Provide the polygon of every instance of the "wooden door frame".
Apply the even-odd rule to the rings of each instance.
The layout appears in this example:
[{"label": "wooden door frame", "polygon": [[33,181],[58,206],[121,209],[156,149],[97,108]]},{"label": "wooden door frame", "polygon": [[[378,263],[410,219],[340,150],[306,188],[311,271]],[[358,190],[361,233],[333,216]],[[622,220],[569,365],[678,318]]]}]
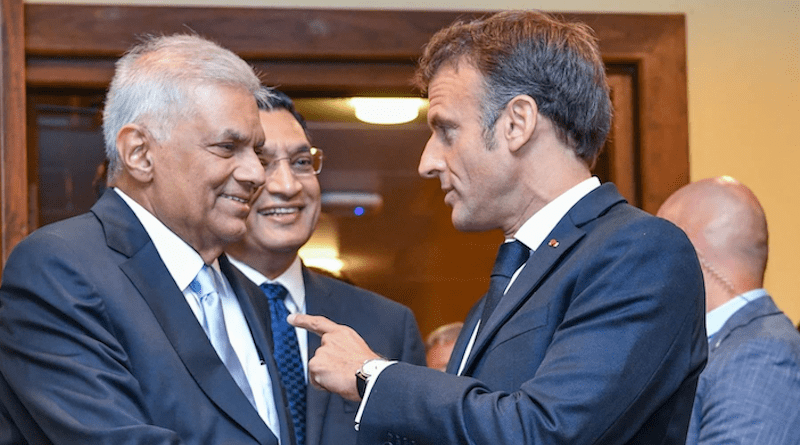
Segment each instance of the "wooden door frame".
[{"label": "wooden door frame", "polygon": [[[0,65],[3,75],[2,143],[0,147],[0,217],[2,221],[2,258],[3,264],[14,245],[28,233],[29,208],[25,111],[25,87],[105,88],[113,75],[114,61],[141,35],[149,33],[197,32],[240,54],[264,74],[267,82],[288,92],[299,91],[330,96],[364,94],[415,94],[409,80],[424,43],[437,30],[459,18],[479,15],[483,12],[202,7],[170,7],[39,4],[24,4],[24,23],[22,0],[1,0],[3,58]],[[653,213],[672,191],[689,181],[685,22],[683,14],[615,14],[563,13],[564,17],[588,23],[597,33],[604,59],[609,64],[633,66],[636,73],[638,114],[637,167],[642,208]]]},{"label": "wooden door frame", "polygon": [[28,190],[26,147],[25,64],[23,5],[23,0],[0,0],[0,17],[2,24],[0,35],[0,45],[2,52],[0,59],[0,73],[2,73],[2,91],[0,91],[0,152],[0,271],[14,246],[28,234]]}]

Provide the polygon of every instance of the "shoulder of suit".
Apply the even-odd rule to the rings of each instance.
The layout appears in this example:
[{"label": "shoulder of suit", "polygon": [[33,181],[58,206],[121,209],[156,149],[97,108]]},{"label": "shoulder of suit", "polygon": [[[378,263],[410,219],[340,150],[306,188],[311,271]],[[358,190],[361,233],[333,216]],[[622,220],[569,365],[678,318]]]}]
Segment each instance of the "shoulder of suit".
[{"label": "shoulder of suit", "polygon": [[367,307],[376,307],[382,310],[406,310],[411,311],[408,307],[377,293],[357,286],[344,281],[320,274],[309,270],[309,272],[316,281],[321,285],[327,288],[331,293],[332,297],[342,300],[347,304],[358,304]]},{"label": "shoulder of suit", "polygon": [[[83,248],[95,249],[92,240],[103,241],[104,237],[103,232],[98,220],[90,213],[86,213],[46,225],[36,230],[16,245],[15,250],[38,249],[46,248],[49,254],[55,254],[58,250],[63,248],[79,250]],[[92,230],[93,225],[97,230]]]}]

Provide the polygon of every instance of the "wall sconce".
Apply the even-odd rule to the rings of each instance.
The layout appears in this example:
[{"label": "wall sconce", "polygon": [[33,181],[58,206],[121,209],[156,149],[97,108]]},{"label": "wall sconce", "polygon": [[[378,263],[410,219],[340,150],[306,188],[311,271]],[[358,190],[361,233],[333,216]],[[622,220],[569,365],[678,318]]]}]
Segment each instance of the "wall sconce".
[{"label": "wall sconce", "polygon": [[368,97],[358,97],[349,99],[350,105],[355,109],[355,115],[359,120],[367,123],[387,125],[404,123],[412,121],[418,117],[420,108],[425,104],[425,100],[420,98],[390,98]]}]

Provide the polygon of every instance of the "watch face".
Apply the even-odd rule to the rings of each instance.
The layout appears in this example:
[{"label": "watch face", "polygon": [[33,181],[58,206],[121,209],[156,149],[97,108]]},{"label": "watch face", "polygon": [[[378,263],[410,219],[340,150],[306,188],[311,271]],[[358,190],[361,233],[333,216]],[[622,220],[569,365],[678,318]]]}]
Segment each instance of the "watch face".
[{"label": "watch face", "polygon": [[371,376],[375,374],[376,373],[379,366],[380,361],[376,359],[377,360],[372,360],[366,363],[363,368],[365,373]]},{"label": "watch face", "polygon": [[388,361],[382,358],[378,358],[368,361],[364,366],[365,371],[370,375],[374,375],[381,369],[387,365]]}]

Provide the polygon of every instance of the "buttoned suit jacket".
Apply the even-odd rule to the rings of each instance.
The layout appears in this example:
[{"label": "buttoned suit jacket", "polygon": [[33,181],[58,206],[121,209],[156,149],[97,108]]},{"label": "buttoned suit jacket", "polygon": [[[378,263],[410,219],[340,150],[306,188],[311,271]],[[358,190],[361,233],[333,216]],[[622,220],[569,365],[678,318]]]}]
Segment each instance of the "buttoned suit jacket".
[{"label": "buttoned suit jacket", "polygon": [[482,300],[471,311],[455,346],[447,374],[399,363],[386,368],[376,380],[361,419],[359,444],[513,444],[517,445],[606,444],[684,444],[697,379],[706,359],[703,280],[696,254],[685,234],[672,224],[629,206],[610,183],[595,189],[574,205],[536,249],[478,335],[461,377],[454,375],[483,307]]},{"label": "buttoned suit jacket", "polygon": [[708,365],[700,376],[686,444],[747,444],[770,445],[800,444],[800,361],[800,335],[792,323],[777,307],[768,295],[748,303],[733,314],[713,337],[710,345]]},{"label": "buttoned suit jacket", "polygon": [[[278,441],[243,394],[216,353],[140,222],[116,192],[108,190],[87,214],[44,227],[26,238],[15,248],[7,262],[0,291],[0,398],[8,416],[30,444],[251,444],[276,445]],[[218,261],[240,303],[257,348],[271,376],[281,427],[281,445],[294,442],[277,373],[265,332],[242,285],[244,278],[223,256]]]},{"label": "buttoned suit jacket", "polygon": [[[425,365],[425,350],[415,317],[409,308],[375,293],[311,271],[304,266],[302,270],[306,296],[306,314],[321,315],[337,323],[351,327],[365,340],[372,350],[384,357],[418,365]],[[359,403],[346,400],[341,396],[307,385],[306,445],[347,445],[356,443],[357,433],[354,420]],[[311,358],[321,343],[319,335],[308,332],[308,358]],[[265,315],[269,324],[269,307],[263,294],[255,304],[261,314]]]}]

